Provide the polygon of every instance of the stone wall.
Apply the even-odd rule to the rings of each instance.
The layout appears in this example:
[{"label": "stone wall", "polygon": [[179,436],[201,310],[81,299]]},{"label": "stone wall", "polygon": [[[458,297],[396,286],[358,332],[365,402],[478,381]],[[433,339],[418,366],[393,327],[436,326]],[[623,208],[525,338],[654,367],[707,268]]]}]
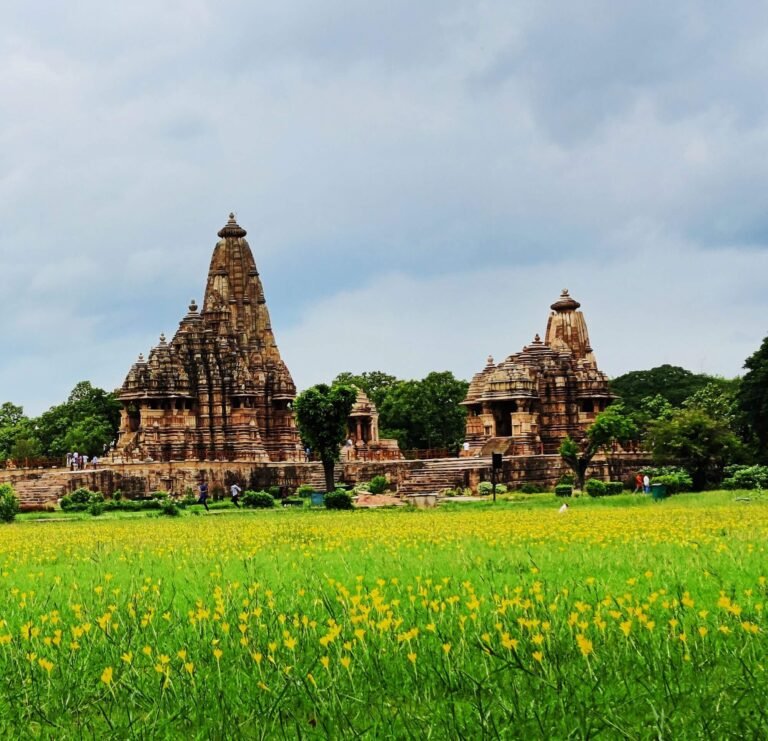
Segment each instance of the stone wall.
[{"label": "stone wall", "polygon": [[[320,463],[273,463],[257,464],[250,462],[178,462],[174,463],[131,463],[108,465],[97,470],[71,471],[64,469],[18,469],[11,471],[0,471],[0,482],[10,482],[16,487],[23,504],[40,506],[80,487],[101,491],[109,496],[119,488],[127,497],[140,497],[162,489],[182,496],[187,489],[195,493],[201,474],[208,482],[210,491],[215,494],[219,488],[224,491],[235,481],[245,488],[256,489],[279,486],[290,492],[301,484],[310,484],[322,490],[324,478]],[[475,490],[480,482],[491,480],[491,459],[459,459],[372,462],[350,461],[336,465],[336,480],[350,484],[368,481],[376,475],[383,475],[400,489],[409,493],[420,491],[434,492],[460,481]],[[519,486],[527,482],[551,488],[568,470],[558,455],[550,455],[508,457],[504,459],[499,482]],[[589,475],[603,479],[625,478],[640,467],[650,464],[649,456],[638,454],[622,454],[612,459],[613,476],[609,476],[609,464],[603,457],[593,460]]]}]

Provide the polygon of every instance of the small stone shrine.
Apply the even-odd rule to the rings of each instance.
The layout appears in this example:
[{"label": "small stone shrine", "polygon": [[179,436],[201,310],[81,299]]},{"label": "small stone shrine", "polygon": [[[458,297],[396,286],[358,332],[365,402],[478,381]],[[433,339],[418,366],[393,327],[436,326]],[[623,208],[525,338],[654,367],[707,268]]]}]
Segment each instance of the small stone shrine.
[{"label": "small stone shrine", "polygon": [[130,370],[119,393],[123,408],[116,454],[124,460],[235,460],[264,462],[301,459],[301,448],[291,406],[297,390],[275,342],[261,281],[243,228],[237,224],[233,213],[218,234],[220,238],[213,251],[202,310],[192,301],[174,337],[168,342],[163,335],[145,360],[142,354]]},{"label": "small stone shrine", "polygon": [[342,457],[347,459],[380,460],[403,459],[396,439],[380,439],[378,426],[379,414],[376,406],[362,389],[355,387],[357,396],[347,421],[347,442],[342,450]]},{"label": "small stone shrine", "polygon": [[537,334],[531,344],[497,364],[489,357],[485,368],[473,377],[464,404],[467,408],[466,441],[464,455],[487,455],[494,451],[508,455],[527,455],[545,453],[556,453],[562,440],[567,436],[577,440],[582,438],[586,429],[613,399],[606,375],[598,369],[588,335],[586,323],[578,302],[564,289],[559,299],[552,304],[544,341]]}]

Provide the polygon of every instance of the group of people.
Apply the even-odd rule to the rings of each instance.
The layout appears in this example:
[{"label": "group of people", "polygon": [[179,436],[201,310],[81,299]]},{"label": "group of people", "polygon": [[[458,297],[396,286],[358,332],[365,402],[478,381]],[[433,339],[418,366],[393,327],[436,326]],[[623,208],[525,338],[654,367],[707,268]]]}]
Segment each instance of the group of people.
[{"label": "group of people", "polygon": [[[210,511],[207,503],[209,498],[209,490],[207,481],[203,478],[201,478],[198,485],[198,493],[199,497],[197,503],[203,505],[206,511]],[[236,508],[240,508],[239,499],[242,489],[237,483],[233,483],[230,487],[230,491],[231,499]]]},{"label": "group of people", "polygon": [[99,457],[94,455],[92,459],[89,459],[89,456],[84,454],[79,454],[76,452],[66,454],[66,467],[72,471],[79,470],[84,470],[88,468],[90,463],[91,468],[96,469],[99,464]]},{"label": "group of people", "polygon": [[641,491],[647,494],[651,493],[650,483],[650,479],[647,473],[645,475],[638,473],[635,478],[636,487],[633,493],[637,493]]}]

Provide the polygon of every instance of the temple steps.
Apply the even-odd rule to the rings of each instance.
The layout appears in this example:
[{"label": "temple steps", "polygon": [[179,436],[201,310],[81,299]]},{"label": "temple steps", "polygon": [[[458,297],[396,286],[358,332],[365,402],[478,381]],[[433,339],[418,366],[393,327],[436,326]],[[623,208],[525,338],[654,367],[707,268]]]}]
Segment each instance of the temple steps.
[{"label": "temple steps", "polygon": [[491,457],[465,458],[459,458],[426,460],[421,467],[412,471],[408,479],[402,482],[398,489],[398,494],[402,496],[418,493],[437,493],[444,489],[468,486],[467,472],[478,469],[491,469]]},{"label": "temple steps", "polygon": [[57,473],[44,473],[37,477],[17,480],[12,483],[22,510],[50,508],[58,499],[66,494],[68,490],[66,473],[55,472]]}]

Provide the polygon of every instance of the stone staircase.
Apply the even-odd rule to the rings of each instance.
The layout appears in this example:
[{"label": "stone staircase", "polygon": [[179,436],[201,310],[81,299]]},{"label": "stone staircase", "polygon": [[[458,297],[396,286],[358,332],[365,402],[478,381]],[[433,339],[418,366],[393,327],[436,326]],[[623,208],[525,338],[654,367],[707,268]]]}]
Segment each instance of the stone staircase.
[{"label": "stone staircase", "polygon": [[68,492],[68,477],[66,473],[56,472],[50,472],[17,480],[12,483],[22,510],[29,510],[42,509],[55,505],[58,499]]},{"label": "stone staircase", "polygon": [[[306,481],[301,483],[310,484],[317,491],[325,492],[325,479],[322,464],[318,463],[314,463],[309,465],[309,474]],[[342,464],[337,463],[334,468],[334,481],[339,482],[344,473]]]},{"label": "stone staircase", "polygon": [[420,493],[438,493],[445,489],[468,485],[467,472],[478,469],[491,469],[491,457],[466,458],[459,458],[426,460],[421,467],[411,471],[410,476],[398,486],[398,495],[403,496]]}]

